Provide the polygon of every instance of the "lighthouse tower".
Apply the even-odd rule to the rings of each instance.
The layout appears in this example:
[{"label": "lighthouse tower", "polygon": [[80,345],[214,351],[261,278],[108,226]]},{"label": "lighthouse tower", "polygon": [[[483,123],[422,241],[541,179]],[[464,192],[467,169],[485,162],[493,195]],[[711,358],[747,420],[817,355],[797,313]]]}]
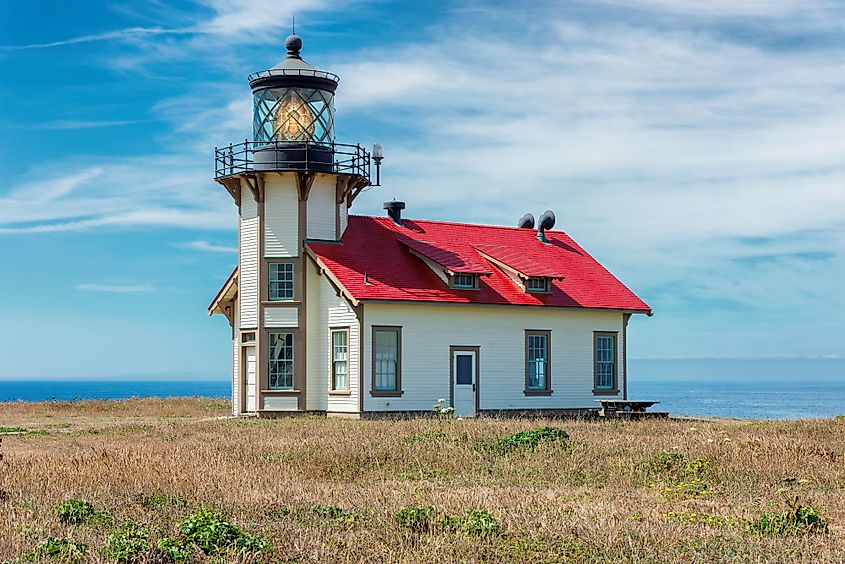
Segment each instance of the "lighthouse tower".
[{"label": "lighthouse tower", "polygon": [[[302,39],[292,34],[286,40],[287,57],[276,66],[248,77],[253,96],[253,139],[215,149],[215,180],[227,189],[238,209],[239,251],[237,267],[210,307],[210,313],[224,313],[232,325],[233,357],[233,410],[235,414],[326,409],[320,403],[326,392],[309,394],[309,388],[325,384],[310,377],[309,362],[316,364],[323,361],[315,345],[316,331],[308,332],[308,324],[325,323],[318,308],[308,303],[319,299],[319,288],[309,288],[323,283],[308,262],[306,241],[339,242],[347,226],[349,208],[362,190],[372,185],[371,173],[381,162],[381,149],[375,145],[373,155],[360,146],[334,142],[334,98],[340,77],[312,67],[301,57]],[[343,350],[338,336],[335,350]]]}]

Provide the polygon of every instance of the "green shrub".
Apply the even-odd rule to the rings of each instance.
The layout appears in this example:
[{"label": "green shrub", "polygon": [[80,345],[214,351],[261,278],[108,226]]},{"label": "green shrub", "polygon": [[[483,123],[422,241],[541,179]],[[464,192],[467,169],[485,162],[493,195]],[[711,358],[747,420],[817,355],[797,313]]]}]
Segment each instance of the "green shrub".
[{"label": "green shrub", "polygon": [[781,512],[763,512],[758,518],[747,521],[747,529],[753,533],[766,536],[782,536],[826,532],[828,527],[827,523],[820,511],[812,506],[802,506],[798,505]]},{"label": "green shrub", "polygon": [[28,430],[24,428],[16,427],[0,427],[0,434],[15,433],[24,433],[28,432]]},{"label": "green shrub", "polygon": [[28,560],[33,561],[40,561],[46,558],[59,559],[65,562],[82,562],[87,559],[88,545],[70,538],[49,537],[40,542],[28,556]]},{"label": "green shrub", "polygon": [[56,507],[56,512],[60,521],[66,524],[81,524],[85,522],[96,513],[92,504],[86,501],[77,499],[71,499],[63,502]]},{"label": "green shrub", "polygon": [[494,536],[499,534],[500,530],[500,525],[498,520],[494,514],[484,509],[470,509],[464,513],[460,520],[460,529],[465,533],[470,535],[485,536]]},{"label": "green shrub", "polygon": [[428,506],[423,507],[407,507],[400,510],[397,514],[396,518],[400,527],[407,528],[419,533],[428,532],[434,529],[437,524],[439,513],[434,507]]},{"label": "green shrub", "polygon": [[456,532],[462,532],[468,535],[487,536],[494,536],[498,534],[501,528],[498,519],[489,511],[482,509],[471,509],[459,516],[453,516],[440,511],[431,506],[405,507],[397,513],[397,521],[401,527],[409,529],[417,533],[428,533],[438,530]]},{"label": "green shrub", "polygon": [[193,552],[192,546],[179,539],[171,537],[163,537],[158,541],[157,546],[159,552],[168,560],[176,562],[183,562],[188,560],[191,556]]},{"label": "green shrub", "polygon": [[139,559],[150,550],[149,531],[146,527],[130,522],[122,526],[107,537],[105,545],[105,552],[112,559],[118,562],[130,562]]},{"label": "green shrub", "polygon": [[261,536],[248,534],[232,523],[222,513],[216,513],[208,509],[201,509],[184,519],[179,526],[179,530],[186,542],[196,545],[203,553],[210,554],[230,551],[245,552],[270,551],[270,544]]},{"label": "green shrub", "polygon": [[676,452],[662,451],[658,457],[649,464],[651,470],[655,472],[672,472],[684,465],[685,459],[681,453]]},{"label": "green shrub", "polygon": [[550,442],[564,440],[569,438],[568,434],[561,428],[551,427],[534,428],[527,431],[516,433],[502,440],[499,444],[502,449],[506,450],[527,447],[533,450],[542,442]]}]

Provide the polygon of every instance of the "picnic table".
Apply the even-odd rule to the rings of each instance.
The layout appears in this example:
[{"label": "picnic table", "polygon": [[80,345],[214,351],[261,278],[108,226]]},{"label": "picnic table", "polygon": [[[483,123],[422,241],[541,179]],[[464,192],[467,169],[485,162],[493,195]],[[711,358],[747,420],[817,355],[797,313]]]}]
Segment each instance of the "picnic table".
[{"label": "picnic table", "polygon": [[622,414],[644,414],[648,408],[661,402],[658,401],[645,401],[631,400],[609,399],[599,399],[594,400],[601,405],[600,416],[610,417]]}]

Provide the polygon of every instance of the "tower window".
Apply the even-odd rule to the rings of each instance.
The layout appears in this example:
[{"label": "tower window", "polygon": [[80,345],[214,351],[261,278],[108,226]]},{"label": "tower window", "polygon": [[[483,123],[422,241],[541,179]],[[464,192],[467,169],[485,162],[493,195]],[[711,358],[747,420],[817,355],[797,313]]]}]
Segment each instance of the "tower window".
[{"label": "tower window", "polygon": [[544,293],[549,291],[549,279],[545,277],[529,277],[526,282],[526,290],[529,292],[540,293]]},{"label": "tower window", "polygon": [[282,301],[294,299],[294,265],[291,263],[271,263],[269,266],[269,301]]},{"label": "tower window", "polygon": [[461,289],[478,289],[478,275],[472,274],[458,273],[451,276],[451,282],[452,288]]},{"label": "tower window", "polygon": [[289,333],[269,333],[269,340],[270,355],[269,362],[269,385],[270,389],[293,389],[294,383],[294,347],[293,334]]}]

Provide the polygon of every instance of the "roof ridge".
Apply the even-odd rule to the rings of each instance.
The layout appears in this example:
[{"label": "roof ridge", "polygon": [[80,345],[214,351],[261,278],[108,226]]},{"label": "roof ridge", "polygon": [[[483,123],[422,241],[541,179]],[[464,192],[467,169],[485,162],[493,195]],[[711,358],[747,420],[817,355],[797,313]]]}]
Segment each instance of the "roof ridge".
[{"label": "roof ridge", "polygon": [[[462,222],[440,220],[403,218],[403,220],[407,219],[414,222],[431,223],[463,226],[483,228],[490,228],[515,231],[527,231],[527,229],[518,227]],[[354,217],[371,219],[393,221],[388,217],[377,215],[365,215],[349,214],[349,217]],[[544,230],[548,232],[568,235],[565,231],[558,229]]]}]

